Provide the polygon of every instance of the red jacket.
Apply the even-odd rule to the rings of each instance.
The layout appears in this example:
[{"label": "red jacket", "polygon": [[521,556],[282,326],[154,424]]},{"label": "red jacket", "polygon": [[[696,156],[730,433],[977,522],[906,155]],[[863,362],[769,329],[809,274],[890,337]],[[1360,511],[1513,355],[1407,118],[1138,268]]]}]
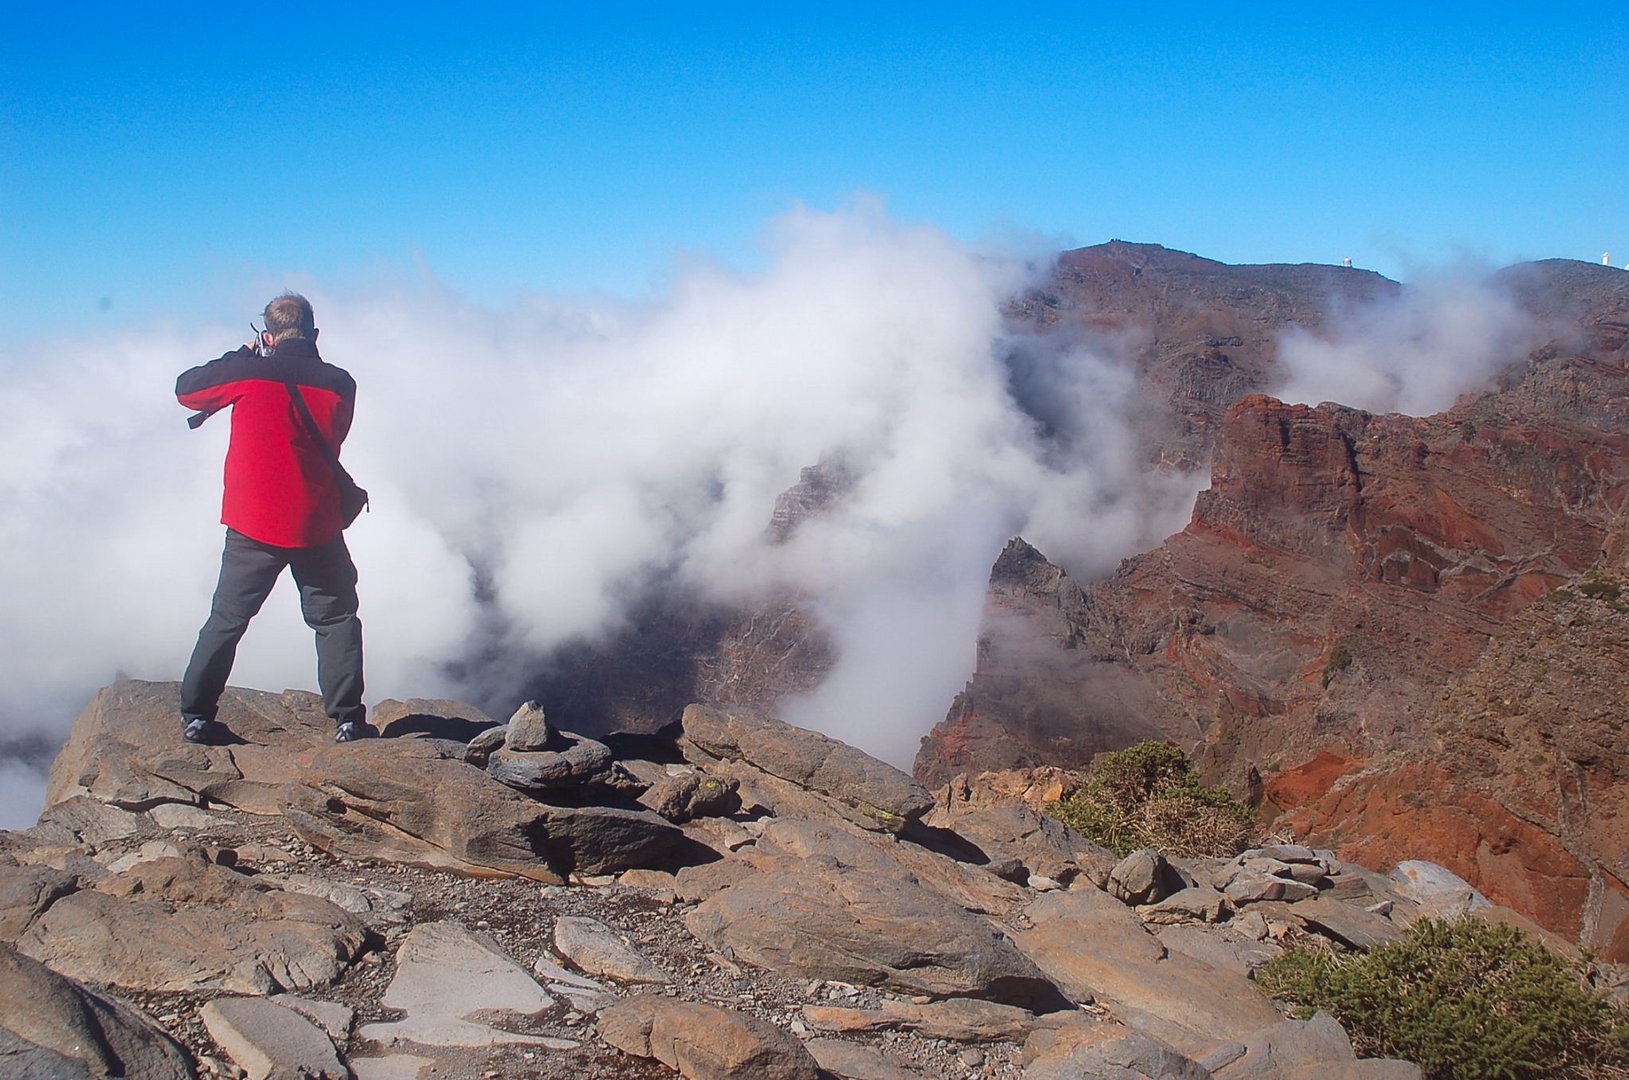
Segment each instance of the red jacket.
[{"label": "red jacket", "polygon": [[322,361],[313,342],[293,338],[280,343],[270,355],[259,355],[246,346],[180,375],[175,391],[182,406],[206,412],[233,407],[230,441],[225,463],[222,523],[255,540],[280,547],[312,547],[331,540],[342,531],[339,487],[332,465],[312,439],[285,384],[295,382],[321,432],[337,454],[353,420],[355,382],[345,370]]}]

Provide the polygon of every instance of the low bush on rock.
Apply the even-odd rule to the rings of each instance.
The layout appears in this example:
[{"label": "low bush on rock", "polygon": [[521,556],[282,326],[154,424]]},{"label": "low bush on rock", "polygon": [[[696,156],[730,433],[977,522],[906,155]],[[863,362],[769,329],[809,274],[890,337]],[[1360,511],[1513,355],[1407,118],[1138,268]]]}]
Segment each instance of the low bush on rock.
[{"label": "low bush on rock", "polygon": [[1177,747],[1157,741],[1143,741],[1123,750],[1098,756],[1085,783],[1054,806],[1054,816],[1121,856],[1144,847],[1182,856],[1229,856],[1245,849],[1253,838],[1254,829],[1250,811],[1222,787],[1206,787],[1199,782],[1186,755]]},{"label": "low bush on rock", "polygon": [[1359,1054],[1406,1058],[1420,1065],[1427,1080],[1493,1077],[1511,1080],[1629,1076],[1629,1013],[1589,986],[1583,965],[1564,962],[1518,928],[1470,919],[1452,920],[1424,919],[1413,924],[1403,938],[1359,955],[1312,948],[1294,949],[1266,964],[1256,976],[1269,995],[1293,1005],[1302,1019],[1321,1007],[1334,1015],[1348,1031]]}]

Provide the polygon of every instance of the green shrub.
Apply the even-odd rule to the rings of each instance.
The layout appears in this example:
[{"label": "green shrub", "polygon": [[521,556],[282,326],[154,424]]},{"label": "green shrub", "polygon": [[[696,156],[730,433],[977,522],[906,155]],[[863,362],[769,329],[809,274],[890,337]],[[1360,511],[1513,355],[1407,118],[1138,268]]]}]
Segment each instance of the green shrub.
[{"label": "green shrub", "polygon": [[1517,928],[1471,920],[1420,919],[1401,938],[1360,955],[1313,948],[1294,949],[1266,964],[1256,977],[1267,993],[1296,1007],[1296,1015],[1307,1018],[1318,1008],[1327,1009],[1344,1025],[1360,1055],[1405,1058],[1420,1065],[1427,1080],[1622,1076],[1629,1065],[1629,1015],[1587,984],[1583,964],[1566,964]]},{"label": "green shrub", "polygon": [[1085,783],[1053,807],[1053,814],[1097,843],[1123,856],[1140,848],[1154,848],[1170,854],[1194,856],[1223,856],[1235,854],[1247,847],[1255,831],[1250,811],[1223,788],[1201,786],[1185,754],[1177,747],[1157,741],[1145,741],[1123,750],[1098,756]]},{"label": "green shrub", "polygon": [[1337,642],[1329,652],[1322,674],[1322,686],[1326,689],[1337,675],[1348,668],[1353,663],[1354,657],[1348,645],[1344,642]]},{"label": "green shrub", "polygon": [[1590,571],[1577,586],[1579,592],[1586,597],[1612,603],[1620,599],[1621,587],[1618,581],[1597,571]]}]

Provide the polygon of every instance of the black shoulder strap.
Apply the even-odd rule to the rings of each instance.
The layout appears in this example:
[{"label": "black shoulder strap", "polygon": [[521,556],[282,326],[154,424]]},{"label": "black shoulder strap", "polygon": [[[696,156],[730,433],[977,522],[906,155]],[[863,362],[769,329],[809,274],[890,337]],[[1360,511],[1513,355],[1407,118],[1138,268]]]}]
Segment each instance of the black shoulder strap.
[{"label": "black shoulder strap", "polygon": [[338,476],[344,481],[354,483],[348,472],[341,463],[335,451],[318,427],[296,383],[288,380],[285,384],[307,431],[313,438]]}]

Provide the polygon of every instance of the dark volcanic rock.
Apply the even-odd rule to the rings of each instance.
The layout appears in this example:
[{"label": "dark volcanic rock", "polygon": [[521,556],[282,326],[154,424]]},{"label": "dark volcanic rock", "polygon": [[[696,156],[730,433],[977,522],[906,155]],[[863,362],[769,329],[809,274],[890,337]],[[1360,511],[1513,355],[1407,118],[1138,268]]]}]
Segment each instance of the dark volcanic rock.
[{"label": "dark volcanic rock", "polygon": [[556,732],[548,749],[519,750],[507,745],[492,752],[487,759],[486,772],[500,782],[523,791],[540,794],[556,790],[576,788],[603,777],[611,765],[611,753],[606,744],[567,732]]},{"label": "dark volcanic rock", "polygon": [[492,870],[557,882],[566,873],[604,873],[657,863],[682,839],[674,826],[648,811],[601,806],[565,807],[539,802],[499,782],[461,759],[460,749],[425,741],[371,740],[363,743],[330,745],[301,756],[303,783],[289,786],[285,813],[307,839],[328,850],[471,870]]}]

